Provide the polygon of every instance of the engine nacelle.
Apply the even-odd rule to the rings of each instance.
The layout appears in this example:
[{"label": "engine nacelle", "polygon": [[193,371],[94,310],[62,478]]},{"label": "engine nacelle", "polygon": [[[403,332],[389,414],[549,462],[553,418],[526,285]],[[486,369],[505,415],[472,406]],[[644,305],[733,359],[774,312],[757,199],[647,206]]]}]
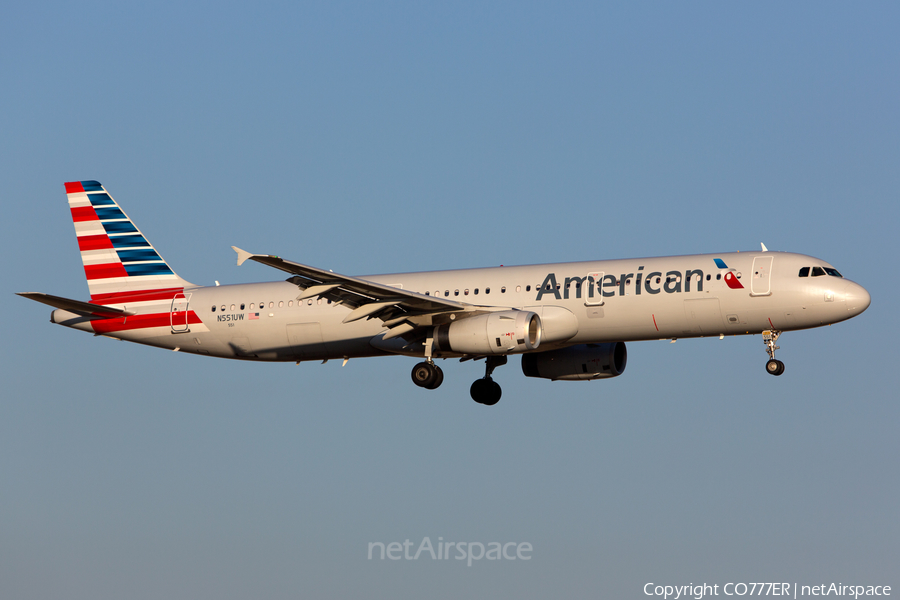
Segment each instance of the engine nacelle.
[{"label": "engine nacelle", "polygon": [[540,344],[542,332],[541,319],[536,313],[528,311],[507,310],[461,319],[452,323],[435,326],[434,339],[435,349],[439,351],[484,355],[516,353],[537,349]]},{"label": "engine nacelle", "polygon": [[525,354],[522,358],[522,369],[525,376],[545,378],[553,380],[566,380],[573,381],[615,377],[623,373],[627,362],[627,350],[624,342],[598,344],[584,344],[551,351]]}]

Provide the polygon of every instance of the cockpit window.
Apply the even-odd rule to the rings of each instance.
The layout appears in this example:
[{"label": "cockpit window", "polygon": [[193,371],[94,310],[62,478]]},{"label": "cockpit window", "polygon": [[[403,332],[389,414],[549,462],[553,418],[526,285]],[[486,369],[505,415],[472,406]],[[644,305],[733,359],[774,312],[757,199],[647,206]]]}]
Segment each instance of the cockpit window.
[{"label": "cockpit window", "polygon": [[804,267],[800,269],[799,273],[799,277],[809,277],[810,267]]},{"label": "cockpit window", "polygon": [[832,268],[826,268],[824,269],[827,275],[842,278],[842,276],[836,269]]},{"label": "cockpit window", "polygon": [[812,275],[813,277],[824,276],[825,272],[822,268],[818,266],[814,266],[812,269]]}]

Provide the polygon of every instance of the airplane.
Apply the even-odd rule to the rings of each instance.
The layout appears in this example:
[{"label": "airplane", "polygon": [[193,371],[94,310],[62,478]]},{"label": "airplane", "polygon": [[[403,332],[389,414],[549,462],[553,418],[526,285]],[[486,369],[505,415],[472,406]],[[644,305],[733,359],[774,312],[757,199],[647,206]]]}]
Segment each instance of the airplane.
[{"label": "airplane", "polygon": [[485,375],[471,384],[470,395],[480,405],[495,406],[503,393],[492,372],[519,353],[524,376],[567,381],[595,380],[622,375],[627,363],[626,342],[761,334],[768,357],[766,372],[777,377],[785,371],[784,362],[774,359],[781,333],[833,324],[861,314],[870,304],[870,294],[860,285],[844,278],[829,262],[802,254],[769,251],[763,243],[760,251],[592,261],[363,276],[347,276],[270,255],[254,254],[233,246],[239,266],[250,260],[288,273],[286,280],[264,283],[197,286],[178,276],[99,182],[90,180],[64,184],[90,293],[90,302],[33,292],[18,294],[54,308],[50,322],[93,334],[193,354],[241,360],[299,362],[397,355],[420,358],[410,374],[416,386],[431,390],[440,387],[444,376],[435,359],[485,360]]}]

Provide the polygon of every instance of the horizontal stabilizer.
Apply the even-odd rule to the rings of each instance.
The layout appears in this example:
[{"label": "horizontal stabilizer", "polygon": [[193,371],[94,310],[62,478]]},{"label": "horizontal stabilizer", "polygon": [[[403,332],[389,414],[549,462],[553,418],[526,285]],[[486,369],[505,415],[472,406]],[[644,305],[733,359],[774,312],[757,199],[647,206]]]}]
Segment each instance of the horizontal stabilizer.
[{"label": "horizontal stabilizer", "polygon": [[108,317],[118,317],[134,315],[135,313],[121,309],[99,305],[81,301],[40,293],[31,292],[29,293],[17,293],[17,295],[57,308],[79,314],[103,316]]}]

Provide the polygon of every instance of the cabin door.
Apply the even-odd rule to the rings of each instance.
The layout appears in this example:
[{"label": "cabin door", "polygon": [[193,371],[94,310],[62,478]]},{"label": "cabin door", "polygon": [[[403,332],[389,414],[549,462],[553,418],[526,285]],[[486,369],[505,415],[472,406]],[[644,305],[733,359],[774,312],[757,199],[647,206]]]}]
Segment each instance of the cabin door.
[{"label": "cabin door", "polygon": [[593,272],[587,274],[585,280],[582,284],[581,296],[584,301],[585,306],[599,306],[603,304],[603,300],[600,285],[605,272]]},{"label": "cabin door", "polygon": [[751,276],[751,296],[767,296],[771,294],[771,273],[774,257],[772,256],[756,256],[753,261]]},{"label": "cabin door", "polygon": [[172,333],[180,333],[189,332],[188,309],[189,305],[189,301],[191,294],[186,294],[178,292],[173,298],[170,313],[170,323]]}]

